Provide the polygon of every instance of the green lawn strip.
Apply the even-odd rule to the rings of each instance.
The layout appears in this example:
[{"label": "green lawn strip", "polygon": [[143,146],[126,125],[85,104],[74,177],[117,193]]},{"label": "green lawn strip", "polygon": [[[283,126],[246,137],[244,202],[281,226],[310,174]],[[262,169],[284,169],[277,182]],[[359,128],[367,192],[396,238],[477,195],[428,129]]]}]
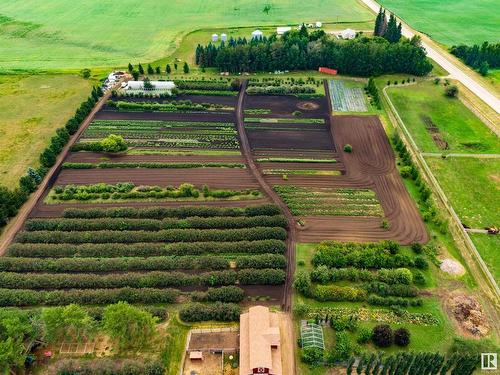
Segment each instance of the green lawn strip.
[{"label": "green lawn strip", "polygon": [[196,149],[191,150],[159,149],[129,148],[126,152],[127,155],[167,155],[184,156],[199,155],[222,156],[241,156],[241,152],[236,150],[215,150],[205,149],[207,150],[200,149],[196,150]]},{"label": "green lawn strip", "polygon": [[[414,85],[399,87],[392,87],[387,90],[388,94],[418,146],[424,152],[437,152],[446,153],[450,152],[463,153],[500,153],[500,142],[497,136],[458,99],[454,98],[449,98],[444,95],[444,88],[442,84],[436,85],[430,81],[425,81]],[[444,149],[444,146],[438,147],[433,139],[432,132],[426,128],[431,125],[429,121],[437,127],[439,134],[433,137],[439,137],[448,144],[448,149]]]},{"label": "green lawn strip", "polygon": [[0,184],[12,189],[17,186],[19,178],[24,175],[29,166],[35,167],[39,166],[39,155],[49,144],[51,139],[56,133],[56,129],[63,127],[83,100],[86,100],[90,92],[92,81],[87,81],[76,75],[0,75],[0,111],[2,115],[0,119]]},{"label": "green lawn strip", "polygon": [[241,163],[228,163],[220,162],[198,163],[185,163],[179,162],[179,163],[139,162],[136,163],[132,162],[104,162],[96,164],[92,163],[79,163],[65,162],[62,166],[63,169],[93,169],[98,168],[102,169],[119,168],[140,168],[163,169],[183,169],[206,168],[246,168],[245,164]]},{"label": "green lawn strip", "polygon": [[494,235],[482,234],[468,233],[471,238],[482,258],[487,265],[489,270],[495,279],[498,285],[500,285],[500,235]]},{"label": "green lawn strip", "polygon": [[473,228],[482,228],[490,226],[498,226],[500,223],[500,217],[497,205],[500,186],[500,159],[460,158],[449,158],[445,159],[435,158],[426,158],[426,160],[457,214],[463,223]]},{"label": "green lawn strip", "polygon": [[290,158],[272,157],[268,157],[266,158],[259,158],[255,160],[258,162],[263,162],[292,163],[337,163],[337,160],[333,159],[317,159],[295,158]]},{"label": "green lawn strip", "polygon": [[325,120],[317,118],[271,118],[249,117],[245,117],[244,122],[247,123],[276,123],[280,124],[281,123],[304,124],[321,124],[321,125],[325,124]]},{"label": "green lawn strip", "polygon": [[341,175],[341,172],[336,170],[302,170],[282,169],[264,169],[263,172],[264,175],[310,175],[333,176],[337,176]]}]

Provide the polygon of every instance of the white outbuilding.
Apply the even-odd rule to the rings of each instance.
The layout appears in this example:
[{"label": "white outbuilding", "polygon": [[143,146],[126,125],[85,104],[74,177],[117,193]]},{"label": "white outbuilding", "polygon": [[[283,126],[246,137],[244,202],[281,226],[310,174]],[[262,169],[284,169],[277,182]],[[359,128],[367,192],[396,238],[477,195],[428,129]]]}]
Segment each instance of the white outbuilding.
[{"label": "white outbuilding", "polygon": [[217,42],[218,40],[218,34],[214,33],[213,35],[212,33],[212,40],[213,42]]},{"label": "white outbuilding", "polygon": [[342,39],[354,39],[356,36],[356,31],[348,28],[342,31],[341,34]]},{"label": "white outbuilding", "polygon": [[286,27],[277,27],[276,31],[278,35],[282,35],[287,32],[291,31],[292,28],[288,26],[284,26]]},{"label": "white outbuilding", "polygon": [[254,30],[256,31],[253,31],[251,35],[252,35],[252,39],[262,39],[263,37],[263,32],[259,30]]},{"label": "white outbuilding", "polygon": [[226,42],[227,40],[227,34],[223,33],[221,35],[221,41]]},{"label": "white outbuilding", "polygon": [[322,26],[322,22],[318,21],[315,23],[316,28],[321,28]]},{"label": "white outbuilding", "polygon": [[[152,88],[146,90],[150,91],[165,92],[169,92],[176,87],[174,82],[172,81],[150,81]],[[144,81],[128,81],[126,87],[125,85],[125,90],[145,91],[144,90]]]}]

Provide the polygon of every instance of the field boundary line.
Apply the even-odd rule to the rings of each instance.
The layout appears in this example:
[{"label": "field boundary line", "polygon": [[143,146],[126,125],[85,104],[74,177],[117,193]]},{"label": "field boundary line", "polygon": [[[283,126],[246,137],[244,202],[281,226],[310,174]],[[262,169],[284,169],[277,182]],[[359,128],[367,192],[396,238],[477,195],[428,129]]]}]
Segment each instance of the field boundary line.
[{"label": "field boundary line", "polygon": [[[427,180],[431,183],[431,188],[436,192],[439,199],[446,209],[451,217],[454,229],[451,233],[457,243],[463,243],[470,253],[465,255],[463,251],[460,251],[465,260],[469,259],[478,265],[491,292],[486,294],[491,298],[496,309],[498,310],[500,299],[500,289],[474,244],[463,227],[458,216],[449,202],[448,199],[419,150],[419,149],[387,93],[387,88],[392,86],[385,86],[382,91],[392,113],[396,119],[395,123],[399,129],[403,134],[403,139],[406,144],[410,146],[410,151],[423,171]],[[459,240],[453,235],[453,231],[461,237]]]},{"label": "field boundary line", "polygon": [[493,159],[500,158],[500,154],[469,154],[451,153],[447,154],[445,153],[421,152],[421,155],[425,157],[434,157],[443,158],[444,155],[446,159],[447,158],[453,157],[460,158],[482,158],[489,159],[487,158]]},{"label": "field boundary line", "polygon": [[63,163],[71,148],[76,142],[92,121],[95,115],[102,107],[111,94],[111,91],[109,91],[101,97],[90,113],[84,120],[75,134],[70,139],[59,154],[54,165],[49,170],[35,192],[31,195],[26,203],[21,207],[16,216],[12,219],[12,223],[3,234],[0,244],[0,256],[3,256],[8,247],[14,239],[16,235],[21,228],[31,212],[39,201],[41,200],[47,188],[51,187],[55,181],[57,176],[61,169]]}]

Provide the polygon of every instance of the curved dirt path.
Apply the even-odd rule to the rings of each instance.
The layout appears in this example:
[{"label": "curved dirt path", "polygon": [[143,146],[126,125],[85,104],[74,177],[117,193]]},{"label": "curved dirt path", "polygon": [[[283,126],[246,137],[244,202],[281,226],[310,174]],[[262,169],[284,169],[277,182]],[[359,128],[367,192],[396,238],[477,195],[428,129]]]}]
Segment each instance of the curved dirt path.
[{"label": "curved dirt path", "polygon": [[76,142],[92,121],[94,117],[111,95],[110,90],[106,94],[101,97],[92,110],[82,123],[77,131],[70,139],[58,156],[54,165],[49,171],[36,190],[29,198],[27,202],[21,207],[17,214],[12,220],[10,224],[2,235],[0,243],[0,256],[4,254],[7,248],[13,240],[18,231],[22,228],[24,222],[28,217],[31,212],[43,196],[47,188],[53,184],[61,168],[62,164],[74,143]]},{"label": "curved dirt path", "polygon": [[253,159],[251,147],[245,130],[244,123],[243,106],[247,84],[247,80],[243,80],[238,99],[236,109],[236,120],[242,152],[249,170],[255,178],[262,189],[281,210],[288,221],[287,260],[288,264],[287,269],[287,276],[284,289],[283,298],[283,310],[289,312],[291,308],[292,280],[295,267],[295,251],[296,233],[295,220],[287,205],[283,202],[269,184],[265,180]]}]

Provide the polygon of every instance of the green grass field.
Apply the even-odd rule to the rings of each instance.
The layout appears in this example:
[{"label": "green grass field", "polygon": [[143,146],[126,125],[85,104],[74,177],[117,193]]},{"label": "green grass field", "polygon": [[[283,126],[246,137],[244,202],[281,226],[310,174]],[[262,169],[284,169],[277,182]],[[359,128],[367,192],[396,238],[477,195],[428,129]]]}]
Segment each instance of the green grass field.
[{"label": "green grass field", "polygon": [[445,193],[450,200],[452,205],[463,223],[475,228],[482,228],[487,226],[498,225],[500,222],[500,215],[498,209],[498,197],[500,190],[500,159],[460,158],[448,158],[444,160],[440,158],[429,158],[426,159],[431,169]]},{"label": "green grass field", "polygon": [[[118,2],[91,0],[76,3],[62,0],[47,0],[41,5],[37,0],[28,0],[21,2],[0,1],[0,66],[4,69],[39,69],[125,66],[129,61],[152,61],[169,55],[175,51],[184,35],[197,29],[219,27],[232,27],[297,24],[301,22],[338,22],[371,21],[375,16],[357,1],[349,0],[339,0],[333,3],[322,0],[311,0],[306,4],[284,0],[268,1],[260,0],[256,1],[240,0],[229,3],[220,1],[174,0],[167,3],[150,0],[143,1],[139,4],[133,0],[125,0]],[[263,11],[265,4],[272,4],[268,15]]]},{"label": "green grass field", "polygon": [[494,9],[498,9],[498,3],[494,0],[471,1],[467,0],[416,0],[412,1],[392,0],[381,0],[380,3],[389,10],[394,12],[416,30],[426,33],[439,42],[449,46],[462,43],[471,44],[475,43],[480,44],[485,41],[498,42],[498,36],[500,32],[500,13]]},{"label": "green grass field", "polygon": [[[404,87],[392,87],[386,91],[422,152],[486,153],[500,153],[500,142],[497,136],[458,99],[454,98],[449,98],[444,95],[444,85],[436,85],[432,82],[427,81]],[[438,147],[424,121],[424,117],[428,117],[439,130],[440,137],[448,143],[449,150]]]},{"label": "green grass field", "polygon": [[495,236],[484,234],[470,234],[471,238],[482,258],[487,265],[489,270],[495,279],[498,285],[500,285],[500,251],[499,253],[500,245],[500,236],[497,235]]},{"label": "green grass field", "polygon": [[0,75],[0,135],[0,183],[10,188],[14,188],[21,176],[25,173],[28,166],[37,166],[39,155],[49,142],[50,138],[55,134],[55,130],[60,127],[73,115],[76,108],[90,93],[91,83],[73,75],[44,75],[24,76],[20,75],[4,76]]}]

